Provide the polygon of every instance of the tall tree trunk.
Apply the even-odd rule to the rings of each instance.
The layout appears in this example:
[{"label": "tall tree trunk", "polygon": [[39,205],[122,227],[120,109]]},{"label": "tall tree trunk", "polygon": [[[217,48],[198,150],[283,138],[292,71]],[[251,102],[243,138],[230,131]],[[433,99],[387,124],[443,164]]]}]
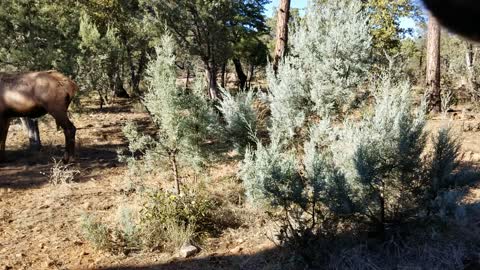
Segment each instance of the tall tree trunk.
[{"label": "tall tree trunk", "polygon": [[477,100],[479,96],[478,96],[476,84],[474,67],[475,53],[473,48],[473,44],[470,42],[468,42],[466,48],[466,58],[467,80],[467,86],[472,98],[472,102]]},{"label": "tall tree trunk", "polygon": [[[132,71],[132,88],[133,92],[138,94],[140,91],[140,83],[147,64],[147,52],[144,48],[141,52],[140,57],[138,61],[138,64],[136,72]],[[135,68],[132,62],[132,70],[134,70]]]},{"label": "tall tree trunk", "polygon": [[281,0],[280,4],[277,18],[276,41],[275,53],[273,61],[273,68],[275,72],[277,72],[280,59],[283,57],[286,51],[288,42],[288,24],[290,13],[289,15],[290,9],[290,0]]},{"label": "tall tree trunk", "polygon": [[438,21],[434,16],[430,15],[428,25],[427,48],[427,60],[426,83],[428,93],[429,103],[429,111],[440,112],[441,108],[441,100],[440,77],[440,38],[441,32],[440,25]]},{"label": "tall tree trunk", "polygon": [[214,64],[210,62],[204,63],[205,66],[206,78],[208,82],[208,92],[209,96],[212,100],[216,100],[219,98],[218,91],[217,74],[217,70]]},{"label": "tall tree trunk", "polygon": [[247,79],[247,75],[244,73],[242,65],[240,60],[236,58],[233,58],[232,60],[234,64],[237,75],[239,81],[239,85],[240,89],[244,90],[246,85]]},{"label": "tall tree trunk", "polygon": [[186,65],[186,75],[185,90],[188,90],[189,85],[190,81],[190,66],[188,65]]},{"label": "tall tree trunk", "polygon": [[249,71],[249,73],[248,86],[247,86],[250,90],[255,74],[255,66],[254,64],[250,64]]},{"label": "tall tree trunk", "polygon": [[170,152],[169,156],[171,164],[172,172],[174,178],[175,184],[175,192],[176,194],[180,194],[181,190],[180,189],[180,179],[178,174],[177,161],[176,157],[177,153],[176,149],[175,151]]},{"label": "tall tree trunk", "polygon": [[222,65],[221,76],[221,87],[224,88],[225,88],[226,84],[226,68],[227,64],[226,62]]},{"label": "tall tree trunk", "polygon": [[142,49],[139,60],[138,61],[138,66],[136,67],[133,59],[131,47],[130,49],[129,46],[126,46],[127,58],[130,68],[130,75],[131,85],[133,93],[137,94],[138,96],[140,88],[139,87],[141,79],[146,67],[148,58],[147,57],[147,53],[146,49]]},{"label": "tall tree trunk", "polygon": [[120,72],[117,71],[115,76],[114,89],[114,95],[115,97],[124,98],[128,98],[130,97],[125,88],[123,84],[123,80],[122,80]]}]

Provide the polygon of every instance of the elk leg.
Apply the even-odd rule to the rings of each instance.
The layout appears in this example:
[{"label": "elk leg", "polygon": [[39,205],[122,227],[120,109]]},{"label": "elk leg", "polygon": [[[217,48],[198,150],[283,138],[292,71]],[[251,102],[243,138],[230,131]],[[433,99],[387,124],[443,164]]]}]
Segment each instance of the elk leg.
[{"label": "elk leg", "polygon": [[4,119],[0,118],[0,161],[4,161],[5,159],[5,150],[6,140],[8,132],[9,126],[9,119]]},{"label": "elk leg", "polygon": [[62,112],[58,113],[52,113],[52,115],[55,119],[58,126],[59,126],[63,129],[65,137],[65,154],[63,160],[64,163],[69,163],[67,162],[73,161],[75,149],[75,142],[76,128],[73,124],[69,119],[66,112]]},{"label": "elk leg", "polygon": [[39,151],[41,148],[41,142],[39,132],[38,124],[38,120],[33,118],[30,118],[22,117],[21,120],[25,128],[28,133],[30,146],[30,149],[34,151]]}]

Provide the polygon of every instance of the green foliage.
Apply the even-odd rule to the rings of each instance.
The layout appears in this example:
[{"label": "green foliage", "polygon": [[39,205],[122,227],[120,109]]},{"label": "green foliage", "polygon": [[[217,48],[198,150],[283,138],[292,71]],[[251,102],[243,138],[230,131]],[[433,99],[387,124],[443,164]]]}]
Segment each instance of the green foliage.
[{"label": "green foliage", "polygon": [[68,74],[73,74],[76,68],[75,57],[78,52],[78,30],[79,12],[74,8],[70,8],[76,6],[75,1],[68,0],[52,1],[47,1],[35,0],[31,1],[23,0],[4,0],[0,12],[0,34],[2,38],[0,41],[0,62],[2,65],[2,69],[19,70],[30,70],[57,69]]},{"label": "green foliage", "polygon": [[305,17],[291,38],[290,54],[280,64],[277,76],[271,70],[268,74],[270,93],[267,97],[272,112],[272,133],[291,138],[298,133],[298,129],[304,127],[313,114],[322,117],[330,115],[338,115],[350,105],[360,84],[365,81],[369,63],[370,39],[366,13],[362,11],[361,3],[354,1],[328,1],[320,7],[314,5],[310,6]]},{"label": "green foliage", "polygon": [[222,114],[226,123],[225,132],[225,137],[232,141],[237,149],[242,150],[249,145],[256,143],[254,138],[256,131],[258,119],[257,113],[254,106],[255,99],[255,95],[253,91],[247,92],[239,92],[235,97],[226,90],[222,90],[223,98],[219,103],[218,108]]},{"label": "green foliage", "polygon": [[353,189],[358,190],[355,200],[358,208],[373,221],[382,224],[390,220],[396,220],[404,218],[420,207],[420,203],[422,191],[423,162],[421,156],[425,149],[426,141],[426,136],[423,129],[425,124],[422,109],[416,116],[413,112],[413,105],[410,94],[410,88],[408,84],[393,84],[386,78],[379,86],[374,107],[373,114],[365,116],[363,120],[354,124],[346,123],[338,141],[333,147],[337,162],[348,177]]},{"label": "green foliage", "polygon": [[129,142],[130,151],[132,155],[128,157],[123,156],[121,160],[129,162],[130,171],[138,176],[142,177],[143,172],[153,172],[160,169],[159,163],[170,166],[175,180],[179,180],[179,169],[187,167],[199,168],[203,165],[204,155],[202,146],[207,136],[211,133],[215,117],[207,101],[202,93],[203,85],[198,82],[194,90],[190,91],[181,88],[176,85],[176,78],[174,48],[173,38],[169,35],[165,35],[162,39],[161,47],[156,47],[156,58],[151,61],[147,71],[149,84],[143,102],[157,129],[155,138],[141,133],[136,129],[135,125],[129,124],[123,129]]},{"label": "green foliage", "polygon": [[144,244],[149,247],[162,247],[164,248],[172,246],[178,249],[187,242],[195,240],[204,235],[213,229],[213,211],[215,206],[211,200],[188,189],[184,194],[178,195],[162,191],[153,192],[148,195],[148,200],[141,213],[141,228]]},{"label": "green foliage", "polygon": [[110,62],[110,68],[105,71],[110,81],[110,90],[114,90],[115,94],[122,96],[123,84],[128,82],[132,93],[138,95],[140,91],[140,82],[144,79],[145,71],[148,61],[148,53],[155,45],[158,41],[158,37],[163,33],[163,23],[156,22],[155,27],[151,27],[150,23],[145,19],[149,11],[142,9],[138,0],[124,0],[120,1],[100,0],[93,0],[78,2],[80,13],[87,14],[98,29],[99,33],[103,36],[107,37],[109,31],[114,31],[115,39],[114,46],[110,47],[108,41],[112,41],[107,39],[100,54],[108,53]]},{"label": "green foliage", "polygon": [[247,150],[239,175],[244,182],[247,198],[252,202],[268,203],[276,206],[279,205],[289,204],[297,200],[300,201],[304,198],[302,195],[304,188],[300,175],[297,170],[297,162],[293,153],[282,153],[282,145],[277,141],[273,141],[269,146],[264,146],[260,143],[258,143],[256,151]]},{"label": "green foliage", "polygon": [[[342,115],[342,109],[349,105],[349,95],[355,94],[364,84],[368,62],[370,39],[367,18],[358,2],[342,1],[325,1],[320,11],[311,7],[294,35],[290,53],[280,65],[277,76],[270,72],[269,77],[270,94],[266,96],[271,110],[270,144],[264,145],[258,141],[256,151],[248,150],[238,176],[244,181],[247,196],[254,204],[270,207],[276,221],[280,221],[279,240],[283,245],[291,245],[305,257],[310,256],[304,252],[311,244],[311,240],[325,239],[346,229],[344,224],[373,226],[380,235],[384,235],[389,224],[396,224],[419,218],[430,210],[435,201],[444,202],[438,194],[433,197],[429,194],[435,175],[445,175],[446,179],[452,177],[458,155],[458,142],[443,133],[434,141],[434,149],[429,162],[423,157],[428,156],[424,114],[424,101],[420,107],[415,109],[410,85],[404,81],[404,77],[391,59],[389,75],[372,78],[367,92],[373,93],[372,104],[362,108],[363,115]],[[456,215],[460,215],[462,210],[457,210]]]},{"label": "green foliage", "polygon": [[117,34],[118,31],[110,26],[102,37],[97,27],[88,14],[83,13],[80,22],[80,26],[79,35],[81,39],[79,47],[82,54],[78,57],[77,62],[79,67],[77,80],[84,88],[91,90],[95,90],[99,93],[102,104],[109,101],[109,98],[112,93],[110,91],[113,86],[111,75],[118,63],[117,62],[121,49]]},{"label": "green foliage", "polygon": [[394,54],[399,52],[400,44],[401,40],[408,34],[412,32],[412,29],[402,29],[400,24],[401,18],[410,18],[416,20],[422,20],[418,7],[414,4],[412,0],[399,0],[395,1],[381,0],[366,0],[364,4],[370,18],[369,23],[371,27],[371,32],[373,39],[373,45],[379,55],[383,55],[383,51],[386,51],[390,54]]},{"label": "green foliage", "polygon": [[[178,44],[192,55],[197,57],[201,60],[205,70],[211,74],[208,78],[212,97],[217,94],[216,76],[211,76],[218,72],[220,66],[226,63],[234,55],[234,43],[240,49],[242,40],[255,41],[259,34],[266,29],[263,13],[267,0],[226,0],[204,1],[174,0],[165,1],[141,0],[143,6],[154,13],[150,19],[156,21],[165,21],[168,28],[173,34]],[[245,55],[238,51],[236,56],[241,55],[251,59],[249,61],[258,60],[254,55]]]},{"label": "green foliage", "polygon": [[115,222],[111,224],[101,222],[91,215],[83,215],[81,222],[81,227],[84,237],[98,249],[116,254],[121,253],[127,254],[132,251],[144,249],[154,249],[171,250],[178,249],[186,243],[199,240],[216,229],[215,216],[216,204],[202,193],[188,189],[180,195],[161,190],[139,193],[144,204],[137,210],[123,206],[119,207]]},{"label": "green foliage", "polygon": [[94,217],[86,215],[82,217],[81,224],[82,231],[85,238],[94,245],[97,249],[111,251],[114,249],[110,233],[110,231],[107,226],[95,220]]},{"label": "green foliage", "polygon": [[452,177],[455,171],[459,165],[458,160],[460,153],[461,145],[460,140],[452,135],[452,130],[449,128],[445,129],[440,129],[438,133],[434,138],[432,143],[433,143],[434,148],[429,158],[430,163],[429,178],[432,179],[431,188],[433,193],[436,194],[441,190],[447,189],[455,186]]}]

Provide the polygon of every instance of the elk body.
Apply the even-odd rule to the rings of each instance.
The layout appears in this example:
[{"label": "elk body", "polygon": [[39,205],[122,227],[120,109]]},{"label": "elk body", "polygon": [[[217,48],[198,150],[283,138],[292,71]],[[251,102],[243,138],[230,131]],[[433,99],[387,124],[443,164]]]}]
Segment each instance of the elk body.
[{"label": "elk body", "polygon": [[37,118],[48,113],[54,118],[56,122],[64,131],[66,148],[65,155],[63,161],[68,162],[73,158],[75,149],[75,138],[76,128],[70,120],[67,111],[73,97],[78,90],[78,86],[74,82],[64,75],[56,71],[40,71],[42,72],[10,73],[0,73],[0,160],[5,158],[5,143],[11,118],[22,117]]}]

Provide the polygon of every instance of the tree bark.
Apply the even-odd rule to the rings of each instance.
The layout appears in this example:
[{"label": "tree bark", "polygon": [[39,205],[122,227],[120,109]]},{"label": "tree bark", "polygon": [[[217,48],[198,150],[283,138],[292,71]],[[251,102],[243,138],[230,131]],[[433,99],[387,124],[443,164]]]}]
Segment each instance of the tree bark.
[{"label": "tree bark", "polygon": [[130,97],[123,85],[123,81],[119,72],[116,72],[114,84],[114,96],[120,98],[128,98]]},{"label": "tree bark", "polygon": [[138,62],[138,66],[136,68],[132,55],[133,53],[131,49],[127,44],[126,47],[127,58],[130,68],[130,75],[131,85],[133,93],[138,95],[140,91],[139,86],[140,86],[140,82],[147,64],[148,59],[147,56],[147,51],[144,49],[142,49]]},{"label": "tree bark", "polygon": [[250,64],[249,73],[248,86],[246,86],[250,89],[252,85],[253,80],[255,76],[255,66],[254,64]]},{"label": "tree bark", "polygon": [[474,68],[475,60],[475,54],[472,42],[468,42],[466,48],[466,58],[467,80],[467,86],[472,98],[472,101],[477,101],[478,97],[477,88],[475,77],[475,72]]},{"label": "tree bark", "polygon": [[441,100],[440,77],[440,39],[441,33],[440,24],[434,16],[430,15],[428,24],[427,47],[427,60],[426,83],[427,88],[429,101],[428,106],[429,111],[437,112],[441,112]]},{"label": "tree bark", "polygon": [[177,163],[176,156],[176,151],[172,151],[170,154],[170,159],[172,171],[174,177],[175,185],[175,190],[176,194],[180,194],[181,190],[180,189],[180,181],[178,173]]},{"label": "tree bark", "polygon": [[288,41],[288,24],[290,13],[289,15],[290,9],[290,0],[281,0],[278,13],[277,19],[276,40],[275,53],[273,61],[273,68],[276,74],[278,69],[278,65],[280,60],[284,55],[287,49]]},{"label": "tree bark", "polygon": [[226,84],[226,69],[227,63],[225,63],[222,65],[221,76],[221,87],[224,88],[225,88]]},{"label": "tree bark", "polygon": [[234,64],[237,75],[239,82],[239,86],[241,90],[244,90],[246,85],[247,79],[247,75],[244,73],[242,65],[240,60],[236,58],[233,58],[232,60]]},{"label": "tree bark", "polygon": [[206,62],[205,65],[206,78],[208,82],[208,92],[209,96],[212,100],[216,100],[219,98],[218,91],[217,74],[217,70],[214,64]]}]

